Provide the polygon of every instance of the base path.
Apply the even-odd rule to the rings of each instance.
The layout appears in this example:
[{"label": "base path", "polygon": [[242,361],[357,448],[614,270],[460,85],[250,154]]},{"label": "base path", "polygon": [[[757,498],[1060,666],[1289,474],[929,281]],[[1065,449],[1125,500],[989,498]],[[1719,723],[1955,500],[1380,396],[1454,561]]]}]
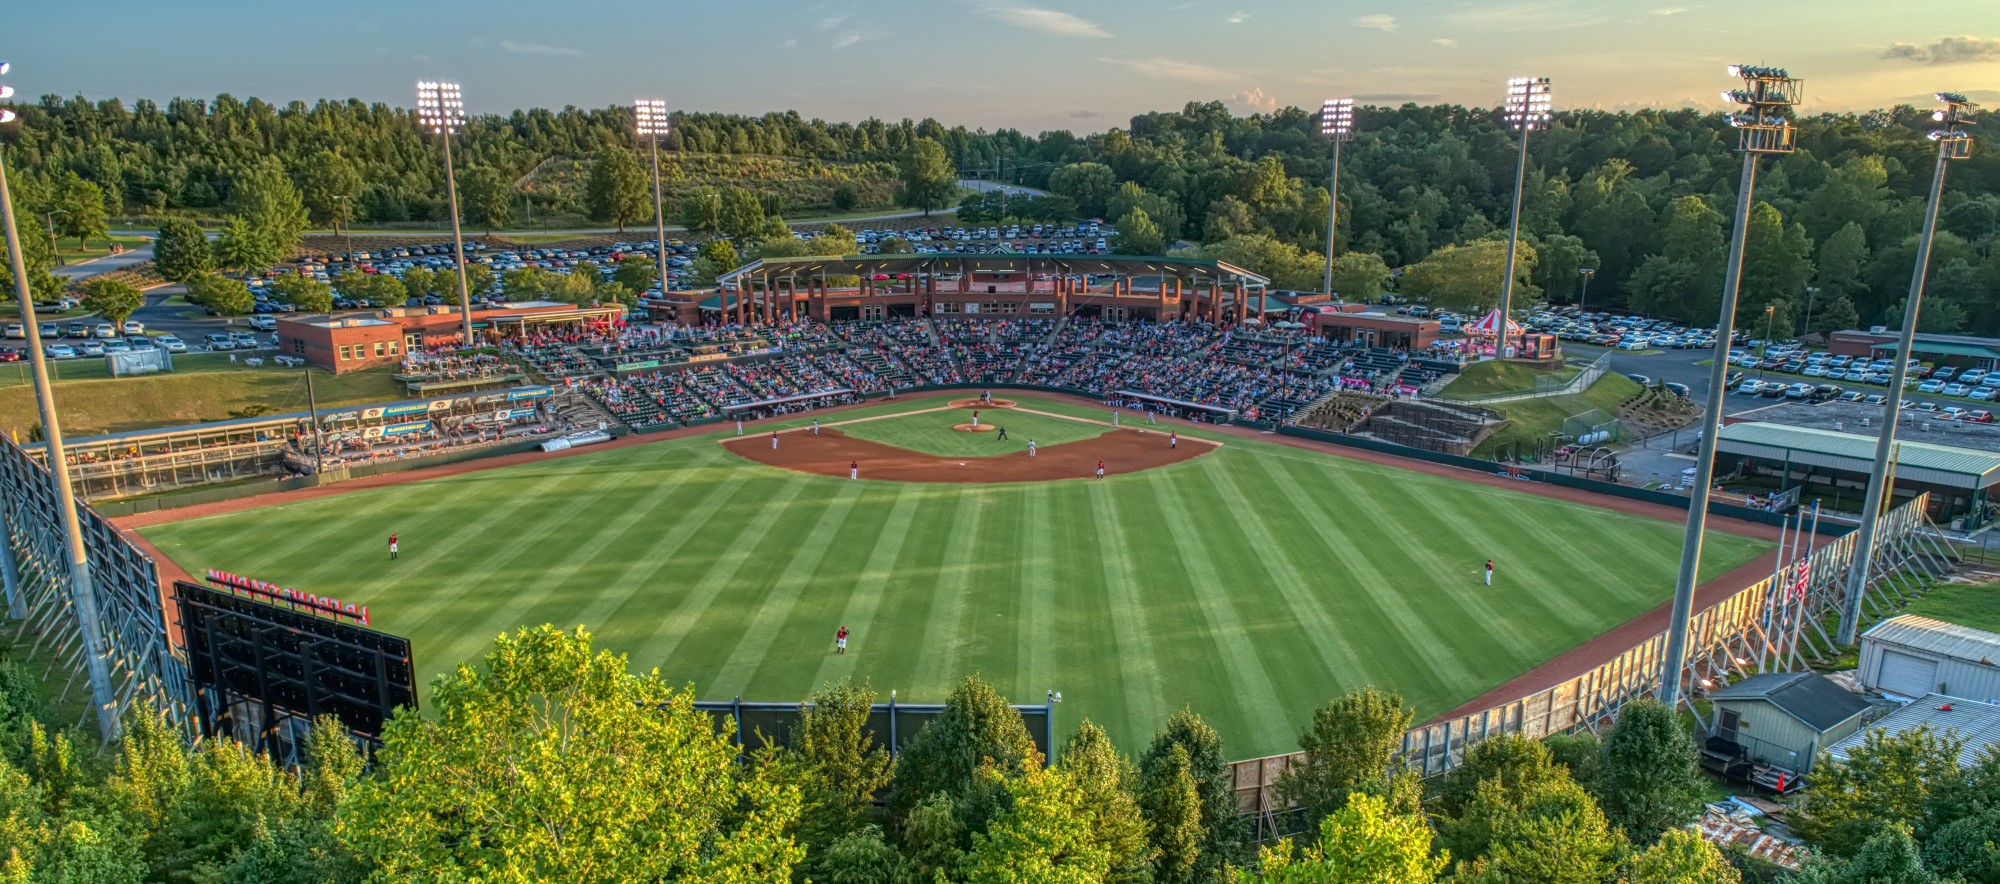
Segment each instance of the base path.
[{"label": "base path", "polygon": [[1188,439],[1179,448],[1169,447],[1167,434],[1126,430],[1109,432],[1090,440],[1040,447],[1033,458],[1024,451],[989,457],[946,457],[930,455],[847,436],[836,429],[823,428],[818,435],[794,432],[781,434],[781,447],[772,449],[767,437],[741,437],[724,440],[722,445],[734,454],[759,463],[822,476],[847,478],[851,465],[858,462],[860,478],[867,480],[945,483],[1031,482],[1094,478],[1097,463],[1103,462],[1108,477],[1152,469],[1194,459],[1219,447],[1219,443]]}]

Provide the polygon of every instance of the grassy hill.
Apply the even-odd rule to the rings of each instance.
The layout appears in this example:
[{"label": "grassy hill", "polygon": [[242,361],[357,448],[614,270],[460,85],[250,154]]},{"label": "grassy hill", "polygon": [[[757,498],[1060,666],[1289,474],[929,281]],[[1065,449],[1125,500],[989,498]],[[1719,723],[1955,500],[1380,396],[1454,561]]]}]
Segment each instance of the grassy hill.
[{"label": "grassy hill", "polygon": [[[853,185],[858,198],[856,209],[892,207],[897,186],[897,170],[889,163],[836,163],[817,160],[774,156],[662,152],[660,156],[662,187],[670,218],[679,199],[698,188],[734,186],[747,189],[762,198],[777,200],[780,212],[789,215],[834,211],[833,192],[843,184]],[[559,156],[546,160],[517,183],[520,190],[534,195],[537,203],[581,209],[590,167],[589,157]]]}]

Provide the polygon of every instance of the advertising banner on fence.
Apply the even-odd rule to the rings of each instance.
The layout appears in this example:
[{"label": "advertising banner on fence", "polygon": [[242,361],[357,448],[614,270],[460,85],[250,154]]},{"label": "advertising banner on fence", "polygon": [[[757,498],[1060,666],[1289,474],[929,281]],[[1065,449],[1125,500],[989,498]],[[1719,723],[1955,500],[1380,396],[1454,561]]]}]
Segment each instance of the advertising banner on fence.
[{"label": "advertising banner on fence", "polygon": [[515,419],[522,419],[531,418],[536,415],[536,410],[532,407],[516,408],[502,414],[504,418]]},{"label": "advertising banner on fence", "polygon": [[265,581],[245,577],[228,572],[210,569],[206,575],[207,582],[217,586],[237,590],[265,601],[283,603],[313,612],[348,618],[364,625],[369,623],[368,607],[343,602],[336,598],[313,595]]},{"label": "advertising banner on fence", "polygon": [[507,397],[508,401],[520,401],[545,397],[551,394],[550,388],[543,386],[518,388],[508,392]]},{"label": "advertising banner on fence", "polygon": [[637,361],[616,363],[613,367],[613,371],[624,372],[656,368],[661,364],[657,358]]},{"label": "advertising banner on fence", "polygon": [[427,402],[384,407],[381,411],[381,416],[386,418],[426,413],[431,409]]},{"label": "advertising banner on fence", "polygon": [[690,355],[687,361],[691,363],[700,363],[726,360],[729,354],[717,352],[718,353],[701,353]]},{"label": "advertising banner on fence", "polygon": [[404,435],[426,431],[431,427],[431,421],[425,420],[388,425],[383,428],[384,437]]}]

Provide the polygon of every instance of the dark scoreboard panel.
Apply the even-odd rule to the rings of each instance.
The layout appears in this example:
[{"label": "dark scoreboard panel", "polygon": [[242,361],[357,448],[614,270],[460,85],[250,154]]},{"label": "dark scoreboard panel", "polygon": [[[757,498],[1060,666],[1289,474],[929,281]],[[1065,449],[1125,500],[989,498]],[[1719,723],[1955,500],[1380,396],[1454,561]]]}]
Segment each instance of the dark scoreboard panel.
[{"label": "dark scoreboard panel", "polygon": [[418,705],[410,642],[406,639],[321,614],[251,598],[226,590],[180,581],[174,584],[187,660],[206,732],[237,725],[244,715],[257,718],[260,742],[274,734],[283,719],[335,715],[353,735],[377,744],[385,722],[398,707]]}]

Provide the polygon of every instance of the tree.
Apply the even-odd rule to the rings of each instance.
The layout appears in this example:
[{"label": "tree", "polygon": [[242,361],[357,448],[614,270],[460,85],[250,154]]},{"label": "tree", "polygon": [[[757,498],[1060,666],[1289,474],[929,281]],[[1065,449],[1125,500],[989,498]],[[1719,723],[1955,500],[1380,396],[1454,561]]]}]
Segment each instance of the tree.
[{"label": "tree", "polygon": [[1249,206],[1232,195],[1224,195],[1211,205],[1203,227],[1204,242],[1213,243],[1239,236],[1256,234],[1260,232],[1260,226],[1255,219]]},{"label": "tree", "polygon": [[[1440,248],[1419,263],[1407,269],[1400,284],[1403,291],[1429,296],[1432,306],[1477,312],[1498,306],[1505,265],[1506,242],[1495,239],[1483,239],[1467,244]],[[1531,282],[1537,259],[1532,243],[1523,240],[1517,247],[1513,304],[1526,305],[1540,294]]]},{"label": "tree", "polygon": [[1483,781],[1460,817],[1448,821],[1441,827],[1448,850],[1463,858],[1454,878],[1484,884],[1525,881],[1547,884],[1598,884],[1610,877],[1621,861],[1626,848],[1623,837],[1609,825],[1593,797],[1559,772],[1554,778],[1538,781],[1519,792],[1496,780]]},{"label": "tree", "polygon": [[260,231],[243,215],[232,215],[226,221],[214,245],[215,263],[219,269],[241,273],[260,271],[277,262],[282,256],[274,240],[267,233]]},{"label": "tree", "polygon": [[1799,873],[1788,879],[1788,884],[1944,884],[1944,879],[1925,867],[1907,825],[1883,820],[1874,823],[1866,840],[1851,846],[1845,856],[1830,855],[1810,860]]},{"label": "tree", "polygon": [[940,794],[955,801],[960,820],[972,828],[991,813],[995,799],[991,782],[975,776],[981,768],[990,768],[1011,779],[1040,762],[1040,755],[1018,714],[996,690],[976,677],[969,677],[950,693],[942,711],[903,749],[896,766],[890,813],[901,818],[921,800]]},{"label": "tree", "polygon": [[701,247],[691,268],[694,281],[700,284],[712,284],[717,276],[735,268],[742,263],[734,246],[729,241],[717,239],[706,243]]},{"label": "tree", "polygon": [[631,152],[619,146],[608,145],[597,150],[589,173],[585,202],[589,216],[597,221],[614,223],[622,234],[628,222],[645,218],[651,212],[647,191],[647,176]]},{"label": "tree", "polygon": [[1553,763],[1567,769],[1573,780],[1594,792],[1599,770],[1601,766],[1603,749],[1602,741],[1594,734],[1587,732],[1570,734],[1551,734],[1541,740]]},{"label": "tree", "polygon": [[620,259],[614,269],[612,280],[632,292],[646,292],[659,278],[659,270],[655,261],[642,255],[629,254]]},{"label": "tree", "polygon": [[1602,746],[1602,760],[1594,789],[1607,818],[1637,844],[1650,844],[1663,832],[1678,827],[1699,815],[1705,785],[1693,740],[1670,708],[1653,701],[1641,701],[1625,706]]},{"label": "tree", "polygon": [[1260,853],[1259,875],[1239,874],[1239,884],[1409,884],[1433,881],[1450,861],[1449,852],[1431,853],[1431,829],[1420,815],[1392,813],[1383,798],[1359,793],[1347,804],[1320,822],[1318,843],[1305,847],[1295,858],[1293,841],[1281,841]]},{"label": "tree", "polygon": [[691,192],[679,202],[678,217],[690,233],[700,236],[712,235],[724,231],[724,202],[723,191],[710,187],[702,187]]},{"label": "tree", "polygon": [[904,255],[913,253],[913,247],[910,241],[900,236],[892,235],[881,240],[877,243],[880,253],[886,255]]},{"label": "tree", "polygon": [[[1177,780],[1172,754],[1176,747],[1188,758],[1186,768],[1197,792],[1202,833],[1194,869],[1198,879],[1211,879],[1221,868],[1247,860],[1245,837],[1230,768],[1217,733],[1191,709],[1183,708],[1170,717],[1163,731],[1155,739],[1140,762],[1142,780],[1156,785]],[[1177,820],[1164,820],[1149,813],[1148,818],[1156,832],[1179,824]],[[1168,860],[1167,845],[1155,840],[1162,852],[1162,864]]]},{"label": "tree", "polygon": [[65,176],[56,199],[61,213],[54,216],[56,228],[60,235],[77,238],[82,246],[89,238],[104,238],[108,236],[108,219],[103,190],[93,183],[82,178],[73,171]]},{"label": "tree", "polygon": [[1823,306],[1812,318],[1812,329],[1806,330],[1809,334],[1818,331],[1829,332],[1856,328],[1860,323],[1859,316],[1854,304],[1849,298],[1842,296]]},{"label": "tree", "polygon": [[1361,252],[1349,252],[1335,257],[1333,268],[1333,293],[1338,295],[1341,300],[1366,303],[1375,301],[1385,288],[1391,278],[1390,270],[1379,255]]},{"label": "tree", "polygon": [[277,161],[267,160],[256,164],[235,181],[231,204],[236,215],[243,218],[265,249],[259,266],[266,266],[284,259],[296,248],[309,225],[309,218],[301,195]]},{"label": "tree", "polygon": [[1154,851],[1148,840],[1148,826],[1135,797],[1136,775],[1129,761],[1117,752],[1103,730],[1086,719],[1066,744],[1057,765],[1069,778],[1069,787],[1077,793],[1079,810],[1090,824],[1090,843],[1108,857],[1108,866],[1101,880],[1107,884],[1144,884],[1150,880]]},{"label": "tree", "polygon": [[[1869,250],[1864,232],[1860,224],[1849,221],[1820,242],[1815,256],[1816,274],[1813,283],[1820,288],[1820,296],[1825,299],[1853,298],[1865,295],[1867,287],[1865,273],[1869,263]],[[1816,321],[1815,326],[1836,330],[1853,326],[1820,326]]]},{"label": "tree", "polygon": [[154,264],[161,275],[171,281],[182,283],[208,272],[214,265],[215,253],[204,232],[191,219],[168,219],[160,228],[154,247]]},{"label": "tree", "polygon": [[121,326],[130,315],[144,305],[145,299],[142,290],[127,283],[112,278],[100,277],[86,283],[83,306],[114,326]]},{"label": "tree", "polygon": [[1447,772],[1433,806],[1434,812],[1445,819],[1462,815],[1484,782],[1495,780],[1508,790],[1518,793],[1546,780],[1563,778],[1563,772],[1555,768],[1549,747],[1519,734],[1503,734],[1478,741],[1466,748],[1460,763]]},{"label": "tree", "polygon": [[312,155],[306,163],[302,189],[302,197],[312,221],[329,225],[337,231],[351,222],[358,209],[356,203],[364,184],[361,173],[352,161],[329,149],[322,149]]},{"label": "tree", "polygon": [[353,270],[347,270],[333,277],[332,286],[340,296],[377,307],[403,304],[407,299],[409,294],[403,283],[385,274],[366,274]]},{"label": "tree", "polygon": [[927,215],[937,209],[945,207],[957,189],[956,173],[943,147],[932,138],[917,138],[902,156],[900,164],[901,200],[904,205],[921,210]]},{"label": "tree", "polygon": [[382,877],[429,877],[449,868],[454,877],[520,880],[785,880],[802,853],[785,832],[801,810],[798,790],[738,766],[729,733],[718,733],[712,718],[694,708],[692,693],[674,690],[654,671],[634,676],[623,657],[595,650],[587,631],[566,633],[546,625],[499,637],[479,668],[463,664],[433,684],[431,715],[404,708],[385,727],[374,776],[357,784],[340,805],[340,832]]},{"label": "tree", "polygon": [[1153,864],[1154,880],[1160,884],[1191,884],[1202,879],[1200,870],[1205,867],[1212,869],[1219,864],[1203,862],[1202,846],[1205,839],[1199,790],[1185,746],[1171,743],[1162,755],[1152,759],[1142,776],[1140,803],[1148,828]]},{"label": "tree", "polygon": [[762,203],[751,192],[738,188],[731,188],[721,192],[719,227],[720,232],[739,242],[746,242],[756,238],[765,227],[766,217]]},{"label": "tree", "polygon": [[860,203],[860,193],[854,184],[850,182],[844,182],[835,186],[829,196],[829,202],[836,211],[845,212],[854,210]]},{"label": "tree", "polygon": [[1031,882],[1094,884],[1105,881],[1113,869],[1115,859],[1104,843],[1093,836],[1094,816],[1082,803],[1082,793],[1073,787],[1069,773],[1061,768],[1031,767],[1018,777],[1006,778],[992,768],[981,769],[977,775],[995,789],[1004,789],[1010,799],[983,832],[973,833],[971,849],[966,855],[961,879],[971,884],[1025,884]]},{"label": "tree", "polygon": [[1745,327],[1761,318],[1765,305],[1781,302],[1784,315],[1778,319],[1788,327],[1784,337],[1790,337],[1791,307],[1802,301],[1805,286],[1813,277],[1814,270],[1810,257],[1812,246],[1803,226],[1796,223],[1786,224],[1781,213],[1768,203],[1759,201],[1752,209],[1745,236],[1744,261],[1738,319]]},{"label": "tree", "polygon": [[789,736],[787,750],[778,757],[779,773],[798,785],[805,800],[798,830],[812,867],[819,867],[817,851],[859,831],[873,808],[873,797],[892,781],[893,762],[886,748],[875,740],[867,724],[876,695],[868,686],[844,679],[819,689],[800,709],[800,717]]},{"label": "tree", "polygon": [[1812,845],[1837,856],[1848,856],[1861,848],[1881,824],[1908,825],[1919,820],[1933,791],[1949,790],[1961,778],[1957,762],[1962,743],[1954,734],[1921,727],[1895,734],[1873,729],[1864,735],[1862,744],[1848,753],[1846,760],[1830,760],[1815,767],[1814,775],[1788,822],[1795,833]]},{"label": "tree", "polygon": [[1143,209],[1135,208],[1118,221],[1118,230],[1113,247],[1115,252],[1127,255],[1159,255],[1165,251],[1166,241],[1160,229]]},{"label": "tree", "polygon": [[1302,756],[1286,768],[1277,785],[1278,795],[1304,809],[1308,823],[1315,823],[1346,805],[1351,791],[1387,780],[1389,769],[1414,716],[1400,696],[1368,686],[1340,697],[1317,709],[1309,726],[1298,736]]},{"label": "tree", "polygon": [[1634,856],[1626,879],[1635,882],[1676,882],[1680,884],[1741,884],[1741,875],[1713,844],[1693,832],[1682,829],[1671,829],[1664,832],[1652,846]]},{"label": "tree", "polygon": [[1170,242],[1181,238],[1185,221],[1185,214],[1179,204],[1158,194],[1148,191],[1136,182],[1124,182],[1108,201],[1107,210],[1110,217],[1123,218],[1134,209],[1142,209],[1159,227],[1165,240]]},{"label": "tree", "polygon": [[500,170],[490,166],[476,166],[467,169],[459,178],[460,204],[467,224],[484,228],[490,238],[494,229],[508,226],[512,219],[512,207],[517,193],[507,175]]},{"label": "tree", "polygon": [[230,317],[248,314],[254,307],[254,297],[242,281],[210,273],[196,278],[187,284],[189,300],[222,316]]},{"label": "tree", "polygon": [[1318,289],[1324,265],[1323,257],[1317,253],[1303,251],[1298,247],[1263,234],[1235,235],[1203,246],[1199,250],[1201,256],[1234,264],[1268,277],[1276,288],[1311,291]]},{"label": "tree", "polygon": [[1118,188],[1116,173],[1110,167],[1094,162],[1070,163],[1056,169],[1049,176],[1049,191],[1072,199],[1081,215],[1091,217],[1102,217],[1107,213],[1110,200]]},{"label": "tree", "polygon": [[1712,324],[1719,301],[1720,282],[1711,279],[1704,269],[1686,261],[1677,261],[1661,255],[1650,255],[1633,273],[1627,283],[1628,304],[1631,308],[1646,314],[1670,318],[1685,322],[1700,322],[1704,306]]},{"label": "tree", "polygon": [[[66,282],[53,274],[54,258],[49,241],[40,236],[27,235],[19,238],[29,282],[31,298],[37,303],[48,303],[61,299]],[[0,300],[12,300],[15,296],[13,259],[10,250],[0,247]],[[22,213],[23,196],[17,192],[13,194],[18,218]]]},{"label": "tree", "polygon": [[300,273],[281,274],[270,286],[279,300],[290,303],[295,310],[305,313],[323,313],[331,310],[333,298],[331,285]]}]

